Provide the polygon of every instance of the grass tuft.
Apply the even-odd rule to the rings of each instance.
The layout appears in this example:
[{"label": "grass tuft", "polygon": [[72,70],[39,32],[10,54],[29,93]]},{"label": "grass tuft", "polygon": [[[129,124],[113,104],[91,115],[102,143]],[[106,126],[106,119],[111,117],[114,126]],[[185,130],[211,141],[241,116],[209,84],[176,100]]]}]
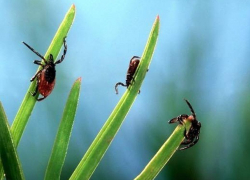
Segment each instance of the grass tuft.
[{"label": "grass tuft", "polygon": [[94,140],[82,159],[75,170],[70,178],[71,180],[78,179],[90,179],[90,178],[107,150],[122,124],[122,123],[130,109],[137,96],[150,64],[156,44],[159,31],[159,26],[160,24],[159,17],[158,15],[154,23],[151,31],[139,65],[135,73],[134,78],[134,82],[126,91],[107,120],[106,122]]}]

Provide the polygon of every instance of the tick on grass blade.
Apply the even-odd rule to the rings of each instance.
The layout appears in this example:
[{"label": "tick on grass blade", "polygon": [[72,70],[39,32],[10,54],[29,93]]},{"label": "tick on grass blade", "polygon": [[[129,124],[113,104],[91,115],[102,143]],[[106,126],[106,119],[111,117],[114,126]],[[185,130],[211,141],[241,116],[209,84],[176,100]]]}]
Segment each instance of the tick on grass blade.
[{"label": "tick on grass blade", "polygon": [[183,125],[185,120],[191,121],[191,126],[188,132],[187,131],[185,128],[184,134],[185,138],[181,144],[182,145],[187,145],[184,147],[180,148],[180,150],[184,150],[189,148],[193,146],[198,142],[199,138],[200,131],[201,125],[202,124],[198,121],[197,121],[195,112],[188,100],[185,99],[185,100],[191,111],[192,115],[190,115],[182,114],[177,117],[174,118],[169,121],[169,123],[173,123],[178,122]]},{"label": "tick on grass blade", "polygon": [[37,83],[35,91],[30,94],[33,96],[35,96],[38,92],[44,97],[38,98],[37,97],[37,101],[40,101],[46,98],[52,91],[55,85],[56,70],[55,68],[56,64],[57,64],[61,63],[64,59],[67,51],[66,36],[63,41],[64,45],[64,49],[63,54],[60,59],[54,62],[54,59],[52,54],[49,55],[49,59],[47,60],[41,55],[26,43],[24,41],[23,43],[33,52],[42,59],[44,64],[42,64],[42,61],[36,60],[34,60],[34,64],[40,65],[43,68],[37,72],[30,80],[31,82],[35,80],[36,78],[37,82]]},{"label": "tick on grass blade", "polygon": [[120,85],[128,88],[131,83],[133,83],[130,81],[132,81],[134,77],[133,77],[135,73],[140,61],[140,57],[136,56],[133,56],[131,60],[130,59],[129,67],[127,71],[126,82],[126,84],[122,83],[123,82],[118,82],[115,86],[115,90],[117,95],[118,93],[118,86]]}]

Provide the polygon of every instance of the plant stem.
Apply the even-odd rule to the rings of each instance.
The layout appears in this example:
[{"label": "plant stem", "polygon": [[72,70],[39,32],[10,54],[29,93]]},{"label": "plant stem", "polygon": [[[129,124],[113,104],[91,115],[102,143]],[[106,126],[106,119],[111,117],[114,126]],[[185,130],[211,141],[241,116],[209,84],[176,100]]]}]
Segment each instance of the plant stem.
[{"label": "plant stem", "polygon": [[181,143],[184,139],[184,131],[186,127],[187,131],[189,129],[191,125],[190,121],[184,121],[185,125],[178,125],[174,131],[171,135],[166,141],[155,155],[146,166],[143,170],[135,179],[136,180],[150,180],[155,178],[161,170],[166,164],[170,159],[176,151]]}]

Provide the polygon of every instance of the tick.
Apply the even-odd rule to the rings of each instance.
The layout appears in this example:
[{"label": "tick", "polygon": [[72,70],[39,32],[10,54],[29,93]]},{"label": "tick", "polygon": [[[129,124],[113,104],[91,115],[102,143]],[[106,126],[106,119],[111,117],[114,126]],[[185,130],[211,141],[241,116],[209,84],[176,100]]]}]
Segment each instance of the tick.
[{"label": "tick", "polygon": [[44,97],[38,98],[37,97],[37,101],[40,101],[46,98],[52,91],[55,85],[55,83],[56,71],[55,66],[63,61],[67,52],[67,51],[66,36],[63,41],[64,47],[64,49],[63,54],[60,59],[54,62],[54,59],[52,54],[49,55],[49,59],[47,60],[30,46],[24,42],[23,43],[33,52],[43,60],[44,64],[43,65],[42,61],[36,60],[34,60],[34,64],[40,65],[43,68],[37,72],[30,80],[31,82],[35,80],[36,78],[37,82],[37,83],[35,91],[30,94],[33,96],[35,96],[38,92]]},{"label": "tick", "polygon": [[126,84],[122,83],[123,82],[119,82],[115,85],[115,89],[117,95],[118,93],[118,86],[120,85],[128,88],[131,83],[132,80],[140,61],[140,57],[136,56],[133,56],[131,60],[130,59],[129,67],[127,71],[126,80]]},{"label": "tick", "polygon": [[199,140],[199,136],[200,132],[201,124],[199,121],[197,121],[195,112],[188,100],[185,99],[185,100],[191,111],[192,115],[190,115],[182,114],[177,117],[174,118],[169,121],[169,123],[172,123],[179,122],[179,124],[183,125],[185,120],[191,121],[191,126],[188,132],[187,131],[185,128],[184,135],[185,138],[181,144],[182,145],[187,145],[184,147],[180,148],[180,150],[184,150],[189,148],[195,145]]}]

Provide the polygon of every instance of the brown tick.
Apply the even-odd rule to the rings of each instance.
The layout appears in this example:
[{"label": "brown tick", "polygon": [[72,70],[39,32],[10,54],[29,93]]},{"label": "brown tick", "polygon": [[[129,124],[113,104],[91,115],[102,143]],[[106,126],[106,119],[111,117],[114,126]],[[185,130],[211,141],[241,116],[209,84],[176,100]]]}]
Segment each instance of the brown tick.
[{"label": "brown tick", "polygon": [[55,62],[52,54],[49,55],[49,59],[47,60],[30,46],[24,42],[23,43],[33,52],[43,60],[44,64],[42,64],[42,61],[36,60],[34,60],[34,64],[36,64],[42,66],[42,69],[37,72],[30,80],[31,82],[37,79],[37,83],[35,91],[30,95],[35,96],[38,92],[44,97],[38,98],[37,97],[37,101],[40,101],[46,98],[52,91],[55,85],[56,70],[55,68],[56,64],[57,64],[61,63],[64,59],[67,51],[67,46],[66,42],[65,37],[63,41],[64,45],[64,49],[63,54],[60,59]]},{"label": "brown tick", "polygon": [[187,131],[185,128],[184,135],[185,138],[181,144],[182,145],[187,145],[184,147],[180,148],[180,150],[184,150],[189,148],[193,146],[198,142],[199,138],[200,131],[201,125],[201,123],[196,119],[196,115],[191,105],[188,100],[185,99],[185,100],[191,111],[192,115],[190,115],[182,114],[170,120],[169,123],[173,123],[178,122],[183,125],[185,120],[191,121],[191,126],[188,132]]},{"label": "brown tick", "polygon": [[133,77],[138,66],[140,61],[140,57],[136,56],[133,56],[131,60],[130,59],[129,67],[127,71],[126,82],[126,84],[121,83],[123,82],[119,82],[115,85],[115,89],[117,95],[118,93],[118,86],[120,85],[128,88],[131,83],[131,82],[133,79]]}]

